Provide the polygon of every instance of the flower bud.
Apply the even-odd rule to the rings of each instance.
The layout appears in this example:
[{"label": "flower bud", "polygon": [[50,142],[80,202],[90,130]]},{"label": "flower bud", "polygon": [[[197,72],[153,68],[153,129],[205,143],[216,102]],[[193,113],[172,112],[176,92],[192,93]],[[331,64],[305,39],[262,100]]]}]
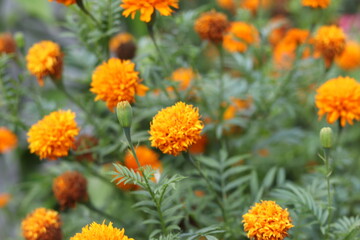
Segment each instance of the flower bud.
[{"label": "flower bud", "polygon": [[16,32],[14,36],[17,47],[21,48],[20,49],[24,47],[25,45],[25,41],[24,34],[21,32]]},{"label": "flower bud", "polygon": [[117,104],[117,106],[116,111],[118,120],[120,124],[123,128],[126,128],[131,126],[132,118],[132,108],[128,101],[122,101]]},{"label": "flower bud", "polygon": [[333,143],[333,133],[331,128],[329,127],[325,127],[321,129],[320,134],[320,141],[323,148],[331,148]]}]

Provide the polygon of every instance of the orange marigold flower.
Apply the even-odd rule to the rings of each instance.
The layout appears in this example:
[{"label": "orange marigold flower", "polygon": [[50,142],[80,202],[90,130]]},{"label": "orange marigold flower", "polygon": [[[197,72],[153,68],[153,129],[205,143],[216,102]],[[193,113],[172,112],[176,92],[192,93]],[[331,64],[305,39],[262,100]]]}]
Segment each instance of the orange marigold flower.
[{"label": "orange marigold flower", "polygon": [[51,41],[42,41],[35,44],[30,48],[26,58],[27,63],[27,67],[30,73],[36,77],[40,86],[44,86],[44,77],[49,76],[54,79],[60,79],[62,74],[63,60],[63,53],[62,53],[59,45]]},{"label": "orange marigold flower", "polygon": [[319,118],[326,114],[327,121],[331,124],[339,119],[342,127],[346,126],[346,122],[352,125],[354,120],[360,120],[360,85],[355,79],[348,77],[339,77],[337,78],[331,79],[326,82],[317,89],[317,94],[315,99],[316,105],[319,110],[318,112]]},{"label": "orange marigold flower", "polygon": [[6,206],[9,202],[11,199],[11,195],[7,193],[0,193],[0,208],[2,208]]},{"label": "orange marigold flower", "polygon": [[323,26],[319,28],[316,35],[314,39],[315,43],[315,47],[324,57],[328,67],[330,64],[336,56],[341,55],[345,48],[346,38],[346,37],[345,33],[338,27],[334,25],[330,25],[332,26]]},{"label": "orange marigold flower", "polygon": [[228,28],[229,24],[228,20],[225,14],[214,11],[210,11],[202,14],[201,15],[196,21],[194,27],[195,31],[199,34],[200,38],[204,40],[208,40],[217,43],[221,42],[223,39],[223,37],[226,32]]},{"label": "orange marigold flower", "polygon": [[122,101],[135,102],[135,93],[143,97],[148,89],[145,85],[140,84],[139,73],[135,69],[135,64],[129,60],[123,60],[112,58],[97,67],[93,73],[92,78],[91,87],[90,91],[97,94],[95,101],[100,100],[105,101],[109,110],[113,111],[117,104]]},{"label": "orange marigold flower", "polygon": [[48,0],[51,2],[55,1],[59,3],[63,4],[67,6],[71,5],[76,3],[76,0]]},{"label": "orange marigold flower", "polygon": [[24,219],[21,224],[23,237],[27,240],[62,240],[61,225],[60,215],[56,211],[43,208],[37,208]]},{"label": "orange marigold flower", "polygon": [[354,41],[350,41],[346,43],[345,49],[342,54],[337,57],[336,60],[337,65],[339,65],[342,69],[347,70],[352,70],[360,67],[360,44]]},{"label": "orange marigold flower", "polygon": [[248,24],[244,22],[232,22],[230,26],[229,30],[225,36],[224,35],[223,44],[224,48],[230,52],[244,52],[246,51],[249,44],[252,44],[258,41],[259,37],[258,32],[254,26],[250,24]]},{"label": "orange marigold flower", "polygon": [[55,160],[60,157],[68,156],[68,151],[75,146],[75,138],[78,134],[80,130],[77,126],[77,124],[75,121],[75,113],[69,110],[68,111],[60,110],[51,113],[38,122],[32,126],[27,134],[28,138],[29,146],[31,153],[36,153],[41,159],[48,158],[51,160]]},{"label": "orange marigold flower", "polygon": [[189,86],[191,82],[195,77],[196,76],[194,72],[191,68],[177,68],[172,74],[171,78],[172,80],[180,83],[179,88],[180,86],[180,90],[186,90]]},{"label": "orange marigold flower", "polygon": [[270,0],[243,0],[241,3],[241,7],[246,9],[252,12],[252,13],[256,13],[259,7],[266,8],[270,6]]},{"label": "orange marigold flower", "polygon": [[189,152],[192,154],[201,154],[205,152],[207,144],[208,144],[208,137],[205,135],[201,135],[200,139],[195,143],[189,147]]},{"label": "orange marigold flower", "polygon": [[[74,150],[77,152],[80,152],[88,150],[98,145],[98,139],[89,135],[85,134],[81,135],[76,139],[75,144]],[[94,162],[95,160],[95,156],[94,152],[87,152],[89,153],[77,154],[74,158],[78,161],[83,161]]]},{"label": "orange marigold flower", "polygon": [[268,39],[270,43],[272,46],[276,46],[285,36],[288,30],[290,29],[291,25],[289,19],[284,16],[280,15],[279,15],[270,19],[268,26],[272,29],[268,37]]},{"label": "orange marigold flower", "polygon": [[316,8],[325,8],[329,6],[331,2],[331,0],[302,0],[302,5],[307,7]]},{"label": "orange marigold flower", "polygon": [[132,238],[130,238],[125,235],[125,230],[123,229],[119,229],[112,226],[112,222],[111,222],[107,225],[106,226],[105,221],[101,224],[97,224],[99,223],[94,222],[82,228],[82,232],[78,233],[74,236],[69,239],[72,240],[123,240],[135,240]]},{"label": "orange marigold flower", "polygon": [[80,173],[76,171],[67,171],[54,179],[52,188],[55,196],[62,209],[70,208],[74,208],[77,202],[83,202],[88,199],[87,186],[87,181],[85,177]]},{"label": "orange marigold flower", "polygon": [[179,8],[179,3],[178,5],[179,0],[123,0],[121,5],[120,6],[125,9],[124,10],[122,15],[126,16],[127,18],[130,14],[132,19],[134,19],[136,13],[139,9],[141,15],[140,16],[140,20],[146,22],[150,22],[155,9],[160,12],[161,15],[166,16],[170,16],[173,11],[172,7],[173,8]]},{"label": "orange marigold flower", "polygon": [[219,6],[232,12],[234,12],[234,9],[236,9],[236,5],[234,1],[235,0],[217,0],[217,2]]},{"label": "orange marigold flower", "polygon": [[182,102],[178,102],[174,105],[161,110],[155,115],[150,125],[150,137],[151,145],[160,149],[165,154],[177,155],[181,152],[187,150],[191,145],[195,143],[201,138],[200,133],[204,126],[199,114],[198,109],[193,107],[192,105],[188,105]]},{"label": "orange marigold flower", "polygon": [[16,45],[15,41],[13,37],[10,33],[3,33],[1,34],[0,35],[0,55],[3,53],[8,54],[15,53],[16,49]]},{"label": "orange marigold flower", "polygon": [[292,222],[287,209],[283,209],[273,201],[262,201],[261,203],[257,203],[245,214],[243,216],[244,229],[247,234],[248,238],[252,239],[265,240],[282,240],[288,236],[288,230],[295,226],[290,223]]},{"label": "orange marigold flower", "polygon": [[0,153],[4,153],[9,151],[13,149],[17,144],[18,141],[16,135],[6,128],[4,127],[0,127]]},{"label": "orange marigold flower", "polygon": [[234,118],[236,114],[236,113],[249,108],[252,102],[252,98],[250,97],[246,98],[248,99],[241,99],[233,98],[231,99],[232,103],[226,109],[224,113],[223,118],[225,120],[229,120]]},{"label": "orange marigold flower", "polygon": [[111,39],[109,43],[109,47],[112,52],[120,59],[126,60],[134,58],[136,51],[136,46],[132,35],[128,33],[120,33],[111,38]]}]

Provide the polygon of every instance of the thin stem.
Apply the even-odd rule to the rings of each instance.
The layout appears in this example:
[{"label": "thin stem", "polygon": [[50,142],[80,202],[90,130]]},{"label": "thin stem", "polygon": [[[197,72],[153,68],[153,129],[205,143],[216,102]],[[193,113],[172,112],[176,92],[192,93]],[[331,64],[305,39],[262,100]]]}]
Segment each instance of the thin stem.
[{"label": "thin stem", "polygon": [[329,216],[328,217],[327,228],[325,237],[326,239],[327,240],[329,239],[330,228],[332,211],[332,203],[331,192],[330,177],[332,172],[330,166],[329,152],[330,152],[329,148],[324,148],[324,158],[326,170],[326,175],[327,191],[328,209]]},{"label": "thin stem", "polygon": [[101,26],[100,24],[97,20],[85,7],[82,0],[76,0],[76,3],[81,10],[93,20],[96,25],[100,28],[101,28]]},{"label": "thin stem", "polygon": [[224,76],[223,78],[224,72],[224,54],[222,46],[219,44],[218,43],[217,48],[219,53],[220,63],[220,67],[219,90],[219,114],[218,112],[219,116],[218,117],[219,123],[222,122],[224,109],[222,105],[222,104],[224,97],[225,90],[224,83]]},{"label": "thin stem", "polygon": [[107,218],[111,221],[118,222],[116,223],[121,223],[121,220],[116,217],[110,215],[101,210],[96,207],[90,202],[84,202],[86,203],[81,203],[90,210],[97,213],[98,214],[105,217],[106,218]]}]

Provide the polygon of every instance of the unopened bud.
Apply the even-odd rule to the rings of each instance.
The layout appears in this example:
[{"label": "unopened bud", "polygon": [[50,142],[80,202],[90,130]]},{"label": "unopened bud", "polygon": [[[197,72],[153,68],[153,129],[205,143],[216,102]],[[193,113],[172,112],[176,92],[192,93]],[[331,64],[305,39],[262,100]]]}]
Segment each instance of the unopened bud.
[{"label": "unopened bud", "polygon": [[121,126],[124,128],[130,127],[132,122],[132,108],[128,101],[122,101],[117,104],[117,106],[116,111],[118,120]]},{"label": "unopened bud", "polygon": [[320,134],[320,141],[323,148],[331,148],[333,143],[333,133],[331,128],[329,127],[325,127],[321,129]]},{"label": "unopened bud", "polygon": [[24,34],[21,32],[16,32],[14,36],[17,47],[21,49],[22,48],[25,46],[25,41]]}]

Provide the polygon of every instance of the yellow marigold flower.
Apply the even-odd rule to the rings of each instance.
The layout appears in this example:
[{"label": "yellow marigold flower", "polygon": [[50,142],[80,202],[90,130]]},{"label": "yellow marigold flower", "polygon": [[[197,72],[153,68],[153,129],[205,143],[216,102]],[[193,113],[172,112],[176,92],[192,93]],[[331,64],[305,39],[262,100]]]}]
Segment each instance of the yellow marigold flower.
[{"label": "yellow marigold flower", "polygon": [[199,114],[198,109],[193,107],[192,105],[188,105],[182,102],[178,102],[174,105],[161,110],[155,115],[150,125],[150,137],[151,145],[160,149],[164,153],[176,156],[181,152],[187,150],[191,145],[195,143],[201,138],[200,133],[204,126]]},{"label": "yellow marigold flower", "polygon": [[245,52],[247,49],[249,44],[252,44],[258,41],[259,37],[258,32],[254,26],[250,24],[248,24],[244,22],[232,22],[228,31],[223,40],[223,47],[230,52]]},{"label": "yellow marigold flower", "polygon": [[229,24],[228,20],[225,14],[214,11],[210,11],[202,14],[201,15],[196,21],[194,27],[195,31],[199,34],[200,38],[204,40],[208,40],[217,43],[221,42],[223,39],[223,37],[226,32],[228,28]]},{"label": "yellow marigold flower", "polygon": [[292,222],[287,209],[283,209],[273,201],[262,201],[261,203],[257,203],[245,214],[243,216],[244,229],[247,234],[248,238],[252,239],[263,240],[282,240],[288,236],[288,230],[295,226],[290,223]]},{"label": "yellow marigold flower", "polygon": [[352,125],[354,120],[360,120],[360,85],[355,79],[348,77],[339,77],[337,78],[331,79],[326,82],[318,88],[315,100],[318,111],[319,118],[326,114],[327,121],[331,124],[339,119],[342,127],[346,126],[346,122]]},{"label": "yellow marigold flower", "polygon": [[141,15],[140,16],[140,20],[146,22],[150,22],[155,9],[160,12],[161,15],[166,16],[170,16],[173,11],[172,7],[173,8],[179,8],[179,3],[178,5],[179,0],[123,0],[121,5],[120,5],[124,10],[122,15],[126,16],[127,18],[130,14],[132,19],[134,19],[136,13],[139,9]]},{"label": "yellow marigold flower", "polygon": [[0,208],[2,208],[6,206],[9,202],[11,199],[11,195],[7,193],[0,193]]},{"label": "yellow marigold flower", "polygon": [[75,138],[78,134],[80,130],[77,126],[77,124],[75,121],[75,113],[69,111],[60,110],[51,113],[38,122],[32,126],[27,134],[28,138],[29,146],[31,153],[35,153],[42,159],[47,158],[52,160],[56,160],[57,158],[67,156],[69,149],[74,147]]},{"label": "yellow marigold flower", "polygon": [[130,238],[125,235],[125,231],[124,229],[120,229],[113,227],[111,221],[107,226],[104,221],[101,225],[95,222],[92,223],[82,228],[82,232],[78,233],[74,236],[69,239],[72,240],[135,240],[132,238]]},{"label": "yellow marigold flower", "polygon": [[136,51],[136,46],[132,35],[128,33],[120,33],[111,38],[111,39],[109,43],[109,47],[112,52],[120,59],[126,60],[134,58]]},{"label": "yellow marigold flower", "polygon": [[316,8],[325,8],[329,6],[331,2],[331,0],[302,0],[302,5],[307,7]]},{"label": "yellow marigold flower", "polygon": [[76,171],[67,171],[54,179],[52,188],[55,196],[62,209],[70,208],[74,208],[77,202],[83,202],[88,199],[87,186],[87,181],[85,177],[80,173]]},{"label": "yellow marigold flower", "polygon": [[105,101],[109,110],[113,111],[117,104],[122,101],[135,102],[135,93],[143,97],[148,89],[145,85],[140,84],[139,73],[135,69],[135,64],[129,60],[123,60],[112,58],[97,67],[93,73],[92,78],[91,87],[90,91],[97,94],[95,101],[100,100]]},{"label": "yellow marigold flower", "polygon": [[191,68],[177,68],[172,74],[171,78],[172,80],[180,83],[179,87],[181,91],[182,90],[186,90],[189,86],[191,82],[195,77],[196,76],[194,72]]},{"label": "yellow marigold flower", "polygon": [[323,26],[319,28],[316,35],[314,39],[315,43],[315,48],[324,56],[327,66],[331,65],[330,64],[336,56],[341,55],[345,48],[346,38],[346,37],[345,33],[338,27],[334,25],[330,25],[332,26]]},{"label": "yellow marigold flower", "polygon": [[1,34],[0,35],[0,55],[3,53],[8,54],[15,53],[16,49],[16,45],[15,41],[13,37],[10,33],[3,33]]},{"label": "yellow marigold flower", "polygon": [[17,140],[18,142],[16,135],[6,128],[4,127],[0,127],[0,153],[4,153],[9,151],[14,148],[17,144]]},{"label": "yellow marigold flower", "polygon": [[57,79],[61,78],[62,73],[63,61],[63,53],[62,53],[59,45],[51,41],[42,41],[35,44],[30,48],[26,58],[27,63],[27,67],[30,73],[36,77],[38,81],[40,86],[44,86],[44,77],[49,76],[52,78]]},{"label": "yellow marigold flower", "polygon": [[76,0],[48,0],[51,2],[55,1],[59,3],[63,4],[67,6],[74,4],[76,4]]},{"label": "yellow marigold flower", "polygon": [[43,208],[38,208],[31,213],[23,220],[21,225],[22,229],[22,233],[23,237],[27,240],[62,240],[61,225],[60,215],[56,211]]},{"label": "yellow marigold flower", "polygon": [[339,65],[342,69],[347,70],[352,70],[360,67],[360,44],[354,41],[350,41],[346,43],[345,49],[342,54],[337,57],[336,60],[337,65]]}]

